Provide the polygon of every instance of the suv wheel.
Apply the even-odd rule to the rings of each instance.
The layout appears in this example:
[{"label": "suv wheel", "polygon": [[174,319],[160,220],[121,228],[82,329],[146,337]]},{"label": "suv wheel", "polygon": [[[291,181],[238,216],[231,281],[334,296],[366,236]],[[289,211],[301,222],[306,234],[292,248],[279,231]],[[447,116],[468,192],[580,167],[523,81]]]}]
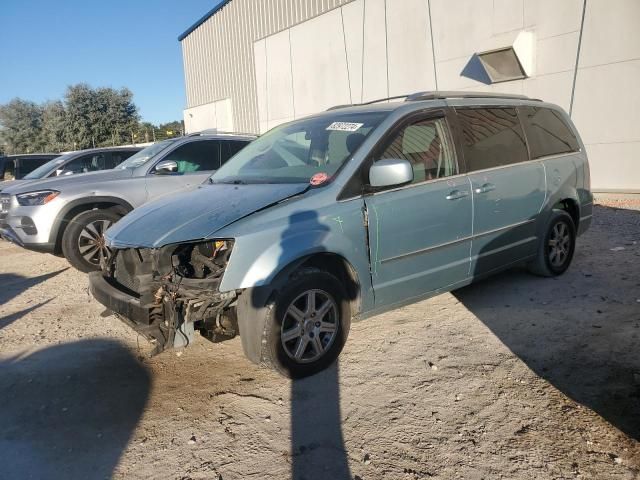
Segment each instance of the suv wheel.
[{"label": "suv wheel", "polygon": [[117,214],[107,210],[91,210],[79,214],[71,220],[64,232],[62,239],[62,250],[65,257],[73,267],[85,273],[100,270],[100,259],[109,255],[109,249],[105,246],[103,233],[120,218]]},{"label": "suv wheel", "polygon": [[305,268],[295,273],[277,294],[268,308],[262,310],[266,315],[263,332],[260,339],[261,345],[261,363],[290,378],[300,378],[315,374],[331,365],[338,357],[346,341],[350,326],[351,311],[344,287],[337,278],[326,272],[313,268]]},{"label": "suv wheel", "polygon": [[529,270],[534,274],[548,277],[561,275],[567,270],[572,260],[575,249],[576,237],[576,229],[573,221],[570,215],[564,210],[553,210],[544,237],[538,248],[538,253],[536,258],[529,266]]}]

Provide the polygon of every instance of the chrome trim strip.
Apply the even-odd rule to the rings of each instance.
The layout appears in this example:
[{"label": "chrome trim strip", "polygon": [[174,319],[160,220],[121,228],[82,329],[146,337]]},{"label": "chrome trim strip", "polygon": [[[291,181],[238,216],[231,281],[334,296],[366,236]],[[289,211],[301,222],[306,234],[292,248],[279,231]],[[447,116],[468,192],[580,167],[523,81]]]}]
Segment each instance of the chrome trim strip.
[{"label": "chrome trim strip", "polygon": [[[444,243],[395,256],[380,260],[380,264],[382,264],[408,257],[422,254],[434,250],[466,241],[483,236],[524,225],[534,222],[537,219],[530,219],[525,221],[520,222],[481,233],[480,234],[467,236],[453,241]],[[516,246],[519,242],[510,245]],[[536,238],[535,236],[530,238]]]},{"label": "chrome trim strip", "polygon": [[587,215],[582,217],[581,216],[579,220],[582,221],[593,217],[593,215],[591,214],[589,215]]}]

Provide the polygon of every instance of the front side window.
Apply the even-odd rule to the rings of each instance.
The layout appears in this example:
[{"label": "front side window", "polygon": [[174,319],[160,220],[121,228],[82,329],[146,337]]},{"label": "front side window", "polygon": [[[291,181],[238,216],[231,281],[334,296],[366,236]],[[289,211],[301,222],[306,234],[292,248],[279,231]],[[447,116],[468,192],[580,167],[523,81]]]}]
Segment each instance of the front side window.
[{"label": "front side window", "polygon": [[562,115],[558,112],[549,108],[529,107],[520,107],[526,134],[530,147],[532,158],[538,158],[551,155],[574,152],[579,150],[578,142],[575,136],[562,118]]},{"label": "front side window", "polygon": [[59,166],[56,170],[56,175],[67,175],[91,172],[105,169],[106,154],[101,152],[82,156],[70,161],[67,164]]},{"label": "front side window", "polygon": [[237,153],[241,150],[249,143],[248,141],[232,140],[221,141],[221,164],[225,163]]},{"label": "front side window", "polygon": [[529,161],[527,148],[520,122],[515,108],[474,108],[457,110],[457,115],[460,122],[465,160],[468,171],[474,171],[503,166]]},{"label": "front side window", "polygon": [[400,130],[380,155],[376,156],[375,161],[386,159],[406,159],[412,164],[414,175],[413,184],[446,177],[458,174],[455,152],[445,118],[421,120],[411,123]]},{"label": "front side window", "polygon": [[250,143],[225,164],[211,178],[212,183],[308,183],[315,174],[324,174],[322,178],[330,178],[336,174],[340,168],[356,151],[371,132],[382,122],[389,112],[346,112],[332,111],[320,116],[294,121],[275,128]]},{"label": "front side window", "polygon": [[157,142],[139,151],[120,164],[117,168],[122,169],[135,169],[145,164],[161,152],[169,148],[176,140],[172,139]]},{"label": "front side window", "polygon": [[219,158],[219,141],[215,140],[208,140],[206,141],[193,141],[180,146],[163,158],[163,161],[175,161],[178,166],[178,173],[183,173],[209,171],[219,168],[220,161]]},{"label": "front side window", "polygon": [[137,152],[134,150],[120,150],[118,151],[114,151],[110,153],[110,157],[107,162],[107,168],[110,169],[114,168],[130,157]]}]

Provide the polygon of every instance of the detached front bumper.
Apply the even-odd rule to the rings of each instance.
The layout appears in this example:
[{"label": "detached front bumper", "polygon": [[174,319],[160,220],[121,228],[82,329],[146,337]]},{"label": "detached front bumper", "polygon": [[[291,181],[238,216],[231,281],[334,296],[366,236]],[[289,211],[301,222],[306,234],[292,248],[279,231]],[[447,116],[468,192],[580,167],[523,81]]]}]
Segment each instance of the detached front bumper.
[{"label": "detached front bumper", "polygon": [[101,272],[91,272],[89,275],[89,289],[94,298],[108,309],[117,314],[124,319],[132,326],[148,327],[151,323],[152,313],[153,309],[142,305],[139,299],[120,290],[110,284]]}]

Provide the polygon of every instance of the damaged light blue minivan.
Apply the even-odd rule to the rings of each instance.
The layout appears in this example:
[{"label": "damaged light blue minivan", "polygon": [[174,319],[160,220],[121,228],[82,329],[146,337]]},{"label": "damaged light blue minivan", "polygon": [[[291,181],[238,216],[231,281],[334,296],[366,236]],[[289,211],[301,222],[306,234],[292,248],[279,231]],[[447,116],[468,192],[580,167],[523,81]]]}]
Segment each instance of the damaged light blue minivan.
[{"label": "damaged light blue minivan", "polygon": [[240,335],[246,357],[290,377],[304,377],[327,367],[337,358],[347,339],[351,321],[465,285],[513,265],[525,264],[536,274],[551,276],[563,274],[573,258],[576,238],[588,228],[592,214],[589,169],[583,145],[569,117],[559,107],[526,97],[466,92],[426,92],[409,95],[402,101],[341,107],[276,127],[243,149],[197,190],[162,198],[134,210],[105,233],[111,256],[102,260],[102,271],[90,274],[90,288],[95,298],[156,345],[157,352],[194,343],[196,331],[214,342]]}]

